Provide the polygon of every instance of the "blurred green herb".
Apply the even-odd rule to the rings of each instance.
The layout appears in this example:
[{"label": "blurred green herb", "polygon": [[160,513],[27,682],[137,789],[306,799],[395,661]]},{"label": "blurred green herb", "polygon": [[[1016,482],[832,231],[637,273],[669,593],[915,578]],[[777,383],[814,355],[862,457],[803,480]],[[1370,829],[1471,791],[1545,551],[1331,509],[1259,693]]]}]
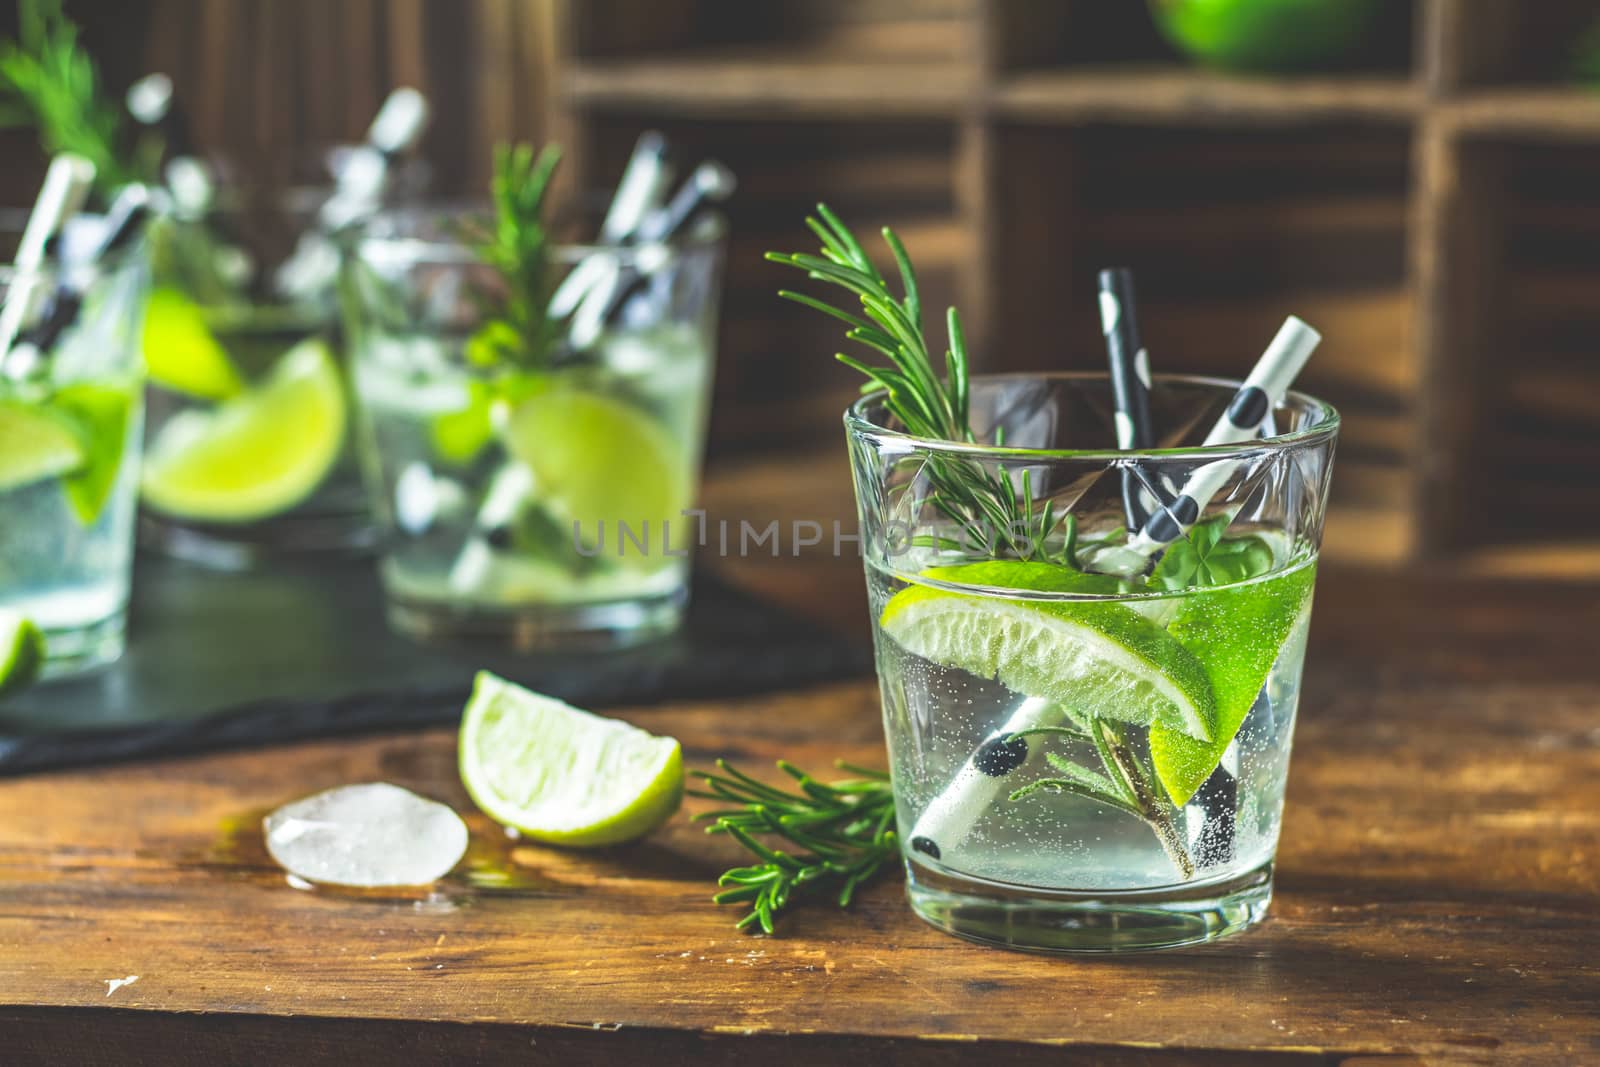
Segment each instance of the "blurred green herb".
[{"label": "blurred green herb", "polygon": [[549,316],[548,307],[557,277],[551,258],[552,242],[544,220],[547,196],[562,150],[550,144],[536,154],[530,145],[501,145],[496,147],[492,191],[494,218],[483,231],[467,234],[478,257],[499,274],[502,292],[482,296],[489,318],[468,343],[466,355],[475,364],[485,368],[510,367],[525,370],[544,366],[561,334],[560,323]]},{"label": "blurred green herb", "polygon": [[119,103],[103,95],[101,80],[94,61],[80,45],[78,28],[64,15],[60,0],[18,0],[19,31],[17,40],[0,43],[0,126],[36,126],[43,148],[50,153],[69,152],[85,157],[97,168],[97,188],[109,192],[136,181],[152,178],[160,156],[160,145],[152,135],[141,137],[131,151],[124,151],[124,113]]},{"label": "blurred green herb", "polygon": [[1571,69],[1572,78],[1577,82],[1593,87],[1600,88],[1600,20],[1596,20],[1580,33],[1572,50]]},{"label": "blurred green herb", "polygon": [[[846,337],[887,358],[888,365],[868,363],[841,352],[835,358],[869,378],[863,391],[885,390],[885,407],[912,436],[959,443],[977,443],[969,421],[969,364],[958,310],[949,307],[946,316],[949,345],[943,357],[943,375],[935,368],[921,322],[922,310],[914,269],[903,243],[890,228],[881,231],[897,265],[904,296],[897,298],[852,231],[824,204],[818,204],[818,217],[807,217],[806,224],[822,243],[821,255],[768,252],[766,259],[803,271],[811,278],[845,289],[859,301],[860,314],[787,289],[778,295],[846,323]],[[991,470],[979,462],[929,455],[924,460],[934,506],[959,526],[969,548],[990,548],[1023,559],[1062,562],[1051,542],[1060,520],[1051,501],[1035,507],[1031,472],[1025,469],[1015,482],[1007,469]],[[1005,444],[997,433],[996,447]]]},{"label": "blurred green herb", "polygon": [[1150,586],[1177,592],[1189,588],[1228,585],[1262,575],[1271,569],[1274,559],[1272,549],[1262,538],[1253,535],[1231,538],[1221,536],[1233,518],[1225,513],[1195,525],[1186,537],[1167,548],[1149,579]]},{"label": "blurred green herb", "polygon": [[[736,925],[741,930],[756,926],[769,935],[775,931],[774,917],[799,896],[832,896],[842,908],[849,905],[857,888],[898,857],[894,804],[888,775],[841,762],[835,765],[861,777],[824,784],[783,760],[776,765],[799,783],[799,794],[759,782],[718,759],[719,773],[691,772],[707,784],[704,790],[689,790],[690,795],[735,803],[737,807],[696,814],[695,820],[715,820],[706,832],[730,834],[762,861],[758,864],[730,869],[718,879],[724,890],[713,898],[715,902],[749,904],[750,910]],[[791,853],[767,846],[758,837],[779,837],[802,850]]]}]

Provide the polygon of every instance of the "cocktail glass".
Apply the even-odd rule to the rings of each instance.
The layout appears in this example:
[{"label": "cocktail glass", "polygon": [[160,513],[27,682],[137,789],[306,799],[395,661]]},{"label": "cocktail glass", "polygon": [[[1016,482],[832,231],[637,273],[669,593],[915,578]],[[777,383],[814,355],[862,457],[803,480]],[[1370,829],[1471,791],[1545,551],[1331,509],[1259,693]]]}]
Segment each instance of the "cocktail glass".
[{"label": "cocktail glass", "polygon": [[[912,907],[931,924],[972,940],[1029,950],[1107,952],[1170,947],[1207,941],[1260,921],[1268,906],[1337,421],[1331,406],[1295,392],[1267,415],[1265,438],[1232,445],[1197,447],[1240,384],[1197,378],[1157,378],[1149,400],[1162,449],[1113,452],[1115,405],[1104,375],[974,378],[970,405],[977,444],[914,439],[890,427],[879,395],[866,396],[847,417],[899,830]],[[1124,526],[1124,491],[1140,493],[1140,510],[1176,518],[1166,534],[1131,536]]]},{"label": "cocktail glass", "polygon": [[347,324],[361,409],[364,474],[383,530],[381,570],[392,625],[413,636],[483,638],[518,647],[630,644],[674,629],[686,605],[690,550],[701,530],[693,514],[712,373],[722,246],[721,231],[676,243],[627,248],[565,246],[554,256],[563,273],[584,263],[616,281],[611,314],[589,320],[588,332],[563,321],[538,360],[508,363],[504,352],[524,344],[490,313],[503,293],[502,279],[459,239],[458,221],[414,215],[380,220],[362,243],[346,275]]},{"label": "cocktail glass", "polygon": [[149,373],[149,425],[142,492],[141,541],[167,554],[222,568],[242,568],[282,553],[370,548],[373,533],[351,441],[351,402],[337,314],[338,245],[318,233],[319,213],[330,196],[328,189],[265,190],[222,184],[204,209],[179,209],[152,227],[153,287],[143,342]]},{"label": "cocktail glass", "polygon": [[[83,300],[73,323],[48,346],[30,344],[27,334],[0,358],[0,610],[28,618],[44,632],[46,643],[45,677],[65,677],[115,660],[124,651],[143,410],[139,334],[148,279],[141,254],[127,254],[98,267],[74,268],[87,276],[72,281]],[[61,276],[0,266],[0,302],[19,291],[58,293]]]}]

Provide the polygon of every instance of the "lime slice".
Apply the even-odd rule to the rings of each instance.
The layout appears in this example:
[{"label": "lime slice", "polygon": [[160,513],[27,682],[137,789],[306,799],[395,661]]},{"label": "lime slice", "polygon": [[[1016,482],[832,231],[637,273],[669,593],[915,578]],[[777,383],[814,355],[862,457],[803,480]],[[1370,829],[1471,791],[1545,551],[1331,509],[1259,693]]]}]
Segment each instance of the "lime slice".
[{"label": "lime slice", "polygon": [[210,330],[200,307],[181,292],[169,287],[161,287],[150,293],[146,308],[142,347],[148,378],[154,383],[199,399],[220,400],[233,396],[244,389],[243,380],[223,347]]},{"label": "lime slice", "polygon": [[475,460],[492,440],[494,432],[491,415],[493,404],[493,389],[487,382],[472,381],[467,384],[467,403],[464,407],[433,416],[428,426],[434,453],[445,462],[464,467]]},{"label": "lime slice", "polygon": [[671,738],[657,737],[630,725],[582,711],[553,698],[534,693],[487,672],[480,672],[460,725],[459,764],[462,781],[478,806],[495,820],[539,841],[577,847],[597,847],[631,840],[651,832],[675,812],[681,801],[684,779],[679,742]]},{"label": "lime slice", "polygon": [[1316,566],[1308,565],[1273,577],[1241,585],[1193,592],[1184,597],[1167,630],[1202,663],[1216,698],[1216,721],[1211,740],[1205,742],[1159,725],[1150,730],[1150,748],[1154,769],[1175,804],[1184,805],[1215,769],[1251,709],[1283,647],[1310,601]]},{"label": "lime slice", "polygon": [[258,387],[236,396],[213,411],[188,411],[170,420],[154,440],[146,457],[143,490],[145,502],[155,509],[181,518],[220,523],[249,522],[285,512],[304,501],[321,484],[339,456],[345,434],[346,408],[343,384],[331,350],[322,340],[308,339],[285,353]]},{"label": "lime slice", "polygon": [[[1216,704],[1204,670],[1193,654],[1159,626],[1123,604],[1105,601],[1034,601],[975,595],[915,584],[892,596],[880,620],[884,632],[909,652],[942,665],[999,681],[1016,692],[1070,708],[1077,713],[1142,725],[1158,724],[1201,740],[1211,736]],[[1105,593],[1106,576],[1083,574],[1048,564],[1003,561],[929,569],[920,576],[952,583],[1039,592]]]},{"label": "lime slice", "polygon": [[[602,522],[613,532],[620,521],[636,532],[663,530],[663,522],[682,522],[681,513],[691,504],[689,479],[680,444],[645,411],[609,396],[568,385],[555,385],[520,400],[512,410],[504,431],[510,453],[534,472],[540,498],[588,532]],[[624,559],[640,560],[643,555],[630,552]]]},{"label": "lime slice", "polygon": [[129,387],[85,382],[66,385],[56,390],[51,405],[75,431],[84,455],[83,466],[63,479],[63,487],[76,517],[87,526],[96,521],[110,498],[118,476],[125,451],[135,395]]},{"label": "lime slice", "polygon": [[85,454],[77,436],[60,420],[42,408],[9,401],[0,401],[0,493],[43,480],[64,475],[79,468],[85,460]]},{"label": "lime slice", "polygon": [[44,636],[34,623],[12,612],[0,611],[0,698],[20,690],[30,684],[37,676],[45,659],[46,645]]}]

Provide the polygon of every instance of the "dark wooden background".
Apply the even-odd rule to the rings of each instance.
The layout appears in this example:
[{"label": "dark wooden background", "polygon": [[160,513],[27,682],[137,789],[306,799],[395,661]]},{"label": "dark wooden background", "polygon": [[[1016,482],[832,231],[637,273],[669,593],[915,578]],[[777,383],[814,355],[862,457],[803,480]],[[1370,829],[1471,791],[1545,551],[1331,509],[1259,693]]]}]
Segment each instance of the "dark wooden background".
[{"label": "dark wooden background", "polygon": [[[274,175],[300,165],[312,145],[358,136],[388,88],[411,83],[432,97],[439,116],[424,145],[442,196],[481,191],[494,141],[559,138],[571,149],[570,187],[611,182],[640,130],[662,127],[690,153],[721,156],[741,174],[712,444],[714,462],[832,434],[855,381],[828,358],[840,344],[830,323],[774,299],[785,273],[759,261],[763,249],[807,247],[801,216],[824,198],[865,231],[887,223],[901,231],[923,271],[930,307],[961,303],[985,369],[1098,368],[1102,361],[1092,294],[1094,269],[1116,261],[1140,274],[1146,333],[1159,369],[1240,375],[1288,312],[1319,325],[1328,339],[1303,381],[1346,413],[1328,550],[1364,562],[1600,576],[1600,93],[1564,83],[1573,36],[1600,15],[1600,0],[1394,0],[1371,52],[1350,70],[1289,78],[1228,78],[1195,70],[1159,39],[1141,3],[1064,0],[200,0],[67,0],[115,86],[153,68],[172,74],[200,144]],[[4,203],[24,201],[41,165],[25,134],[0,134]]]}]

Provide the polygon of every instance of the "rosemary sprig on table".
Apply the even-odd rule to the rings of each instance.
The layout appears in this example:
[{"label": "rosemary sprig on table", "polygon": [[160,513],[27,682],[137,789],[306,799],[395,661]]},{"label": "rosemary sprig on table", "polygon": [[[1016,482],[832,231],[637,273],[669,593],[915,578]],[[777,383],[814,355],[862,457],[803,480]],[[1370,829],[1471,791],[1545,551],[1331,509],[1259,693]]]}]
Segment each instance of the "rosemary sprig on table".
[{"label": "rosemary sprig on table", "polygon": [[153,176],[161,148],[149,135],[142,138],[129,157],[123,149],[124,117],[119,103],[103,95],[100,77],[92,58],[80,46],[77,27],[63,14],[61,0],[18,0],[19,33],[17,41],[0,44],[0,126],[36,125],[43,147],[51,154],[69,152],[86,158],[96,167],[98,188],[109,191]]},{"label": "rosemary sprig on table", "polygon": [[[969,361],[958,310],[951,308],[945,313],[949,342],[943,358],[943,375],[935,368],[921,322],[922,307],[913,265],[900,238],[888,227],[881,231],[899,272],[903,295],[897,298],[852,231],[824,204],[818,204],[817,215],[805,221],[822,243],[821,255],[768,252],[766,259],[804,271],[809,277],[841,288],[857,297],[860,314],[795,291],[780,290],[780,296],[838,319],[848,326],[846,337],[887,358],[888,365],[869,363],[841,352],[836,358],[868,377],[867,389],[884,389],[887,408],[910,435],[951,442],[977,442],[969,420]],[[1059,521],[1052,501],[1036,508],[1029,471],[1024,471],[1016,485],[1005,471],[991,471],[977,462],[929,456],[924,462],[934,506],[961,528],[967,544],[1000,548],[1019,558],[1053,560],[1047,544]]]},{"label": "rosemary sprig on table", "polygon": [[[761,782],[718,760],[719,773],[691,772],[705,783],[706,789],[688,791],[690,795],[729,802],[738,806],[697,814],[695,820],[715,820],[706,832],[730,834],[762,862],[725,871],[718,884],[727,888],[713,898],[717,904],[748,903],[751,909],[736,925],[741,930],[757,925],[767,934],[775,932],[774,919],[797,895],[832,895],[841,907],[848,906],[856,890],[899,855],[894,824],[895,809],[888,775],[841,762],[835,766],[861,777],[824,784],[784,760],[776,765],[797,781],[801,792],[786,791]],[[781,838],[802,850],[788,853],[757,840],[762,836]]]},{"label": "rosemary sprig on table", "polygon": [[543,218],[550,186],[562,153],[558,146],[548,145],[536,154],[530,145],[500,145],[496,147],[492,188],[494,218],[484,232],[469,233],[475,253],[500,276],[504,293],[482,297],[492,313],[469,344],[466,353],[478,365],[534,369],[546,365],[561,334],[560,324],[549,315],[548,306],[557,278],[551,258],[552,240]]}]

